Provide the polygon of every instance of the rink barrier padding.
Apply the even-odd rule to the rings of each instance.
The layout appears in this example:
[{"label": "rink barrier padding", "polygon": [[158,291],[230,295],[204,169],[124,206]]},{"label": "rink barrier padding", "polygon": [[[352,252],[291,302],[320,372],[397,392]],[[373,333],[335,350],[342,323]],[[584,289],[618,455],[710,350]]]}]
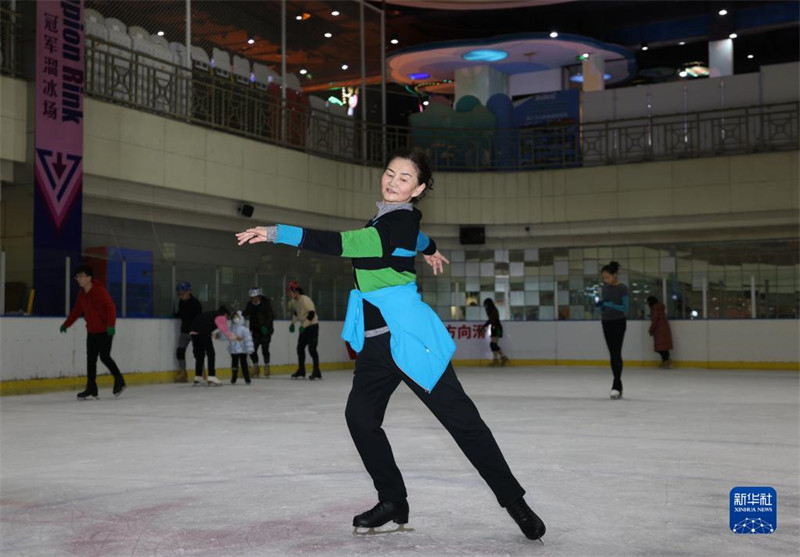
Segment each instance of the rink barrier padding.
[{"label": "rink barrier padding", "polygon": [[[85,387],[86,376],[75,376],[71,377],[45,378],[0,381],[0,396],[9,396],[74,390],[79,391]],[[127,387],[138,385],[165,384],[175,384],[176,371],[148,372],[128,372],[122,370]],[[343,370],[352,371],[353,367],[352,362],[332,362],[328,363],[320,363],[321,370],[326,372]],[[97,381],[99,391],[108,391],[110,397],[113,386],[113,378],[109,373],[98,374]],[[277,365],[269,367],[271,375],[289,375],[297,369],[297,365]],[[226,382],[230,380],[231,374],[231,368],[217,368],[216,375],[219,379]],[[181,385],[191,385],[195,373],[189,370],[189,382]],[[243,382],[240,369],[240,376],[239,381]],[[253,379],[259,383],[262,379]],[[307,375],[311,373],[308,369]]]},{"label": "rink barrier padding", "polygon": [[[48,378],[0,381],[0,396],[9,396],[63,391],[80,390],[85,387],[85,376]],[[800,362],[744,362],[672,361],[672,368],[692,369],[789,371],[800,372]],[[581,366],[605,368],[609,365],[607,360],[579,360],[520,359],[509,362],[505,367],[532,367],[553,366],[576,367]],[[127,372],[123,371],[127,386],[174,383],[176,371],[148,372]],[[333,362],[320,364],[322,371],[352,371],[354,362]],[[457,369],[461,367],[489,367],[490,360],[454,360],[453,364]],[[625,360],[625,367],[658,368],[659,361]],[[296,371],[296,365],[271,365],[271,375],[288,375]],[[108,374],[97,375],[98,389],[110,391],[113,386],[113,378]],[[222,380],[229,381],[231,376],[231,368],[222,368],[217,370],[217,376]],[[190,370],[189,381],[194,377]],[[498,368],[490,368],[490,372]],[[669,369],[662,372],[669,373]]]}]

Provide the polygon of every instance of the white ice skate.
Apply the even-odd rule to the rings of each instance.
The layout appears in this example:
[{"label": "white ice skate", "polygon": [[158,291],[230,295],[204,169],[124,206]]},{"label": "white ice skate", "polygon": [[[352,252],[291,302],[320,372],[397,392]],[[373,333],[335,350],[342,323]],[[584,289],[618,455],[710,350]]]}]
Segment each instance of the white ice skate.
[{"label": "white ice skate", "polygon": [[612,389],[610,392],[610,399],[615,400],[622,399],[622,392],[616,389]]},{"label": "white ice skate", "polygon": [[222,386],[222,382],[215,376],[208,376],[207,379],[207,384],[210,386]]},{"label": "white ice skate", "polygon": [[203,377],[201,376],[197,376],[197,374],[194,378],[193,383],[194,386],[206,385],[206,383]]}]

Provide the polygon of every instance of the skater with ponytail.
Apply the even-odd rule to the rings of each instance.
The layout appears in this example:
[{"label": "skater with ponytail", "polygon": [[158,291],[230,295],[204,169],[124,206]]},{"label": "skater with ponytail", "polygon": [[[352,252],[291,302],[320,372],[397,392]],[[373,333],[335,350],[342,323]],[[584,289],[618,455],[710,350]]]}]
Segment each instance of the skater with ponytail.
[{"label": "skater with ponytail", "polygon": [[610,365],[613,375],[613,381],[610,395],[610,399],[621,399],[623,390],[621,379],[623,366],[622,349],[626,327],[626,315],[629,309],[629,295],[627,286],[619,282],[618,275],[620,265],[617,261],[612,261],[601,268],[603,283],[600,298],[597,302],[597,306],[602,310],[601,318],[604,337],[610,356]]}]

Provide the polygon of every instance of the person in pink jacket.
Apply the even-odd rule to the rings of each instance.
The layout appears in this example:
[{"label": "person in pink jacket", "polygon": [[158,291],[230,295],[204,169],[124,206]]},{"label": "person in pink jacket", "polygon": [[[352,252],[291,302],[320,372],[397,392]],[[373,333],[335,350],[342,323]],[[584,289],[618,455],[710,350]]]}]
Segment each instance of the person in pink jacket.
[{"label": "person in pink jacket", "polygon": [[669,369],[671,366],[670,352],[673,348],[672,336],[670,326],[667,319],[665,306],[654,296],[649,296],[647,301],[651,311],[651,324],[649,328],[649,334],[653,337],[654,343],[654,351],[659,353],[662,360],[659,367]]},{"label": "person in pink jacket", "polygon": [[[231,332],[227,325],[228,318],[231,314],[227,307],[223,305],[218,310],[201,313],[194,319],[190,327],[190,332],[195,360],[195,374],[194,381],[195,385],[207,383],[208,385],[219,386],[222,382],[216,377],[215,362],[215,352],[212,335],[217,328],[228,340],[242,341],[242,338]],[[207,379],[203,380],[203,367],[206,357],[208,362]]]},{"label": "person in pink jacket", "polygon": [[60,327],[60,332],[64,333],[82,315],[86,321],[87,333],[87,382],[85,390],[77,394],[78,401],[98,397],[98,389],[96,381],[98,355],[114,378],[113,394],[118,397],[126,387],[124,379],[117,365],[110,355],[113,337],[115,333],[116,308],[108,292],[102,283],[93,279],[93,269],[87,265],[78,266],[74,277],[80,288],[75,305],[65,321]]}]

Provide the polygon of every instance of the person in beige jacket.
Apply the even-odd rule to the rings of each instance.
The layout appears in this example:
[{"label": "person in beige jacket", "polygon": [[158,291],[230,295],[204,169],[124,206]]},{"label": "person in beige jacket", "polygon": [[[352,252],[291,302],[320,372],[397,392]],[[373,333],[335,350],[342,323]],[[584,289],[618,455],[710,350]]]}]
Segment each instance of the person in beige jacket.
[{"label": "person in beige jacket", "polygon": [[310,297],[304,294],[297,281],[288,281],[288,293],[291,299],[292,315],[290,330],[293,334],[295,327],[295,322],[299,323],[299,333],[297,345],[298,363],[298,368],[295,373],[290,376],[294,379],[305,378],[306,374],[305,365],[305,349],[307,345],[313,364],[313,368],[309,380],[322,379],[317,349],[319,330],[319,321],[314,303]]}]

